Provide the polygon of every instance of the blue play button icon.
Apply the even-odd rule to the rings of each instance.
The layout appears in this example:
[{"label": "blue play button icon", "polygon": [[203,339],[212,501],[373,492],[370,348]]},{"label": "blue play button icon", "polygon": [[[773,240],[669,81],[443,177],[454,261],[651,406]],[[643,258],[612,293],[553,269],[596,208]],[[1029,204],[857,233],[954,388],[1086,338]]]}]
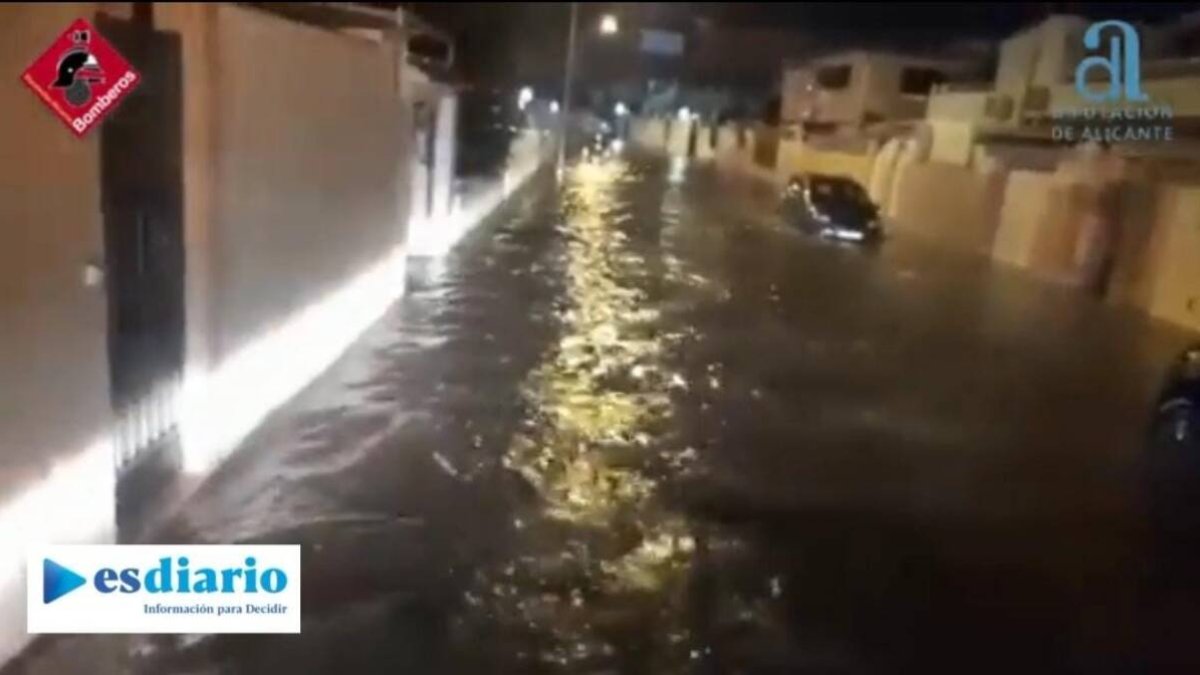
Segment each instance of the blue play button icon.
[{"label": "blue play button icon", "polygon": [[82,576],[71,570],[45,557],[43,563],[43,603],[48,604],[80,587],[86,583],[86,579]]}]

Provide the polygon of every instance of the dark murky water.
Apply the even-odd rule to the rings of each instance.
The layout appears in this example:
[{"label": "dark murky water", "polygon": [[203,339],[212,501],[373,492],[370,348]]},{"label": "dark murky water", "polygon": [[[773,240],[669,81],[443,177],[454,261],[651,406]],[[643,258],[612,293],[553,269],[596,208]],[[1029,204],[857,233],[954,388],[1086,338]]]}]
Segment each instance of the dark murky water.
[{"label": "dark murky water", "polygon": [[1188,630],[1200,616],[1178,569],[1166,579],[1139,505],[1143,432],[1158,376],[1187,336],[1005,270],[898,238],[871,252],[806,240],[773,222],[770,195],[707,172],[650,160],[614,161],[575,168],[563,192],[531,189],[451,256],[416,270],[413,291],[327,374],[254,436],[158,540],[185,542],[300,542],[304,544],[304,635],[267,637],[68,638],[47,644],[22,672],[247,673],[656,673],[1141,672],[1151,664],[1200,660]]}]

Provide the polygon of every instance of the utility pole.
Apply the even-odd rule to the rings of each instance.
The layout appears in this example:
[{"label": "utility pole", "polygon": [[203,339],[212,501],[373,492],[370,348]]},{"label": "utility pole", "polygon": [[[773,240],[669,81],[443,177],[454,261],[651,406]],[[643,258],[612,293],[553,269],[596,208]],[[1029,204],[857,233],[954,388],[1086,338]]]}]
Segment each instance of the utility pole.
[{"label": "utility pole", "polygon": [[560,180],[564,174],[567,137],[571,107],[571,95],[574,76],[575,58],[575,47],[577,28],[578,2],[570,2],[568,34],[564,73],[563,100],[559,113],[559,128],[556,169],[556,174]]}]

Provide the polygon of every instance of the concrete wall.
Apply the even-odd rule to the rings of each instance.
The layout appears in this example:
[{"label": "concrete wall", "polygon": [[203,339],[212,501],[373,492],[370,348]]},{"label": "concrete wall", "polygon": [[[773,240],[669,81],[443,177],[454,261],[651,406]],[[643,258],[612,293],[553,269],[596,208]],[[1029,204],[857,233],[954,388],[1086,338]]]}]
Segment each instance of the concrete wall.
[{"label": "concrete wall", "polygon": [[913,66],[937,67],[933,64],[883,55],[872,55],[867,61],[867,79],[864,96],[864,111],[876,115],[885,120],[915,119],[924,117],[928,96],[907,94],[901,91],[901,77],[904,70]]},{"label": "concrete wall", "polygon": [[659,118],[645,118],[637,117],[630,122],[630,139],[632,143],[645,148],[654,149],[661,149],[665,141],[665,122]]},{"label": "concrete wall", "polygon": [[973,92],[936,91],[929,97],[925,117],[932,134],[931,158],[935,161],[963,166],[970,166],[976,135],[976,125],[987,120],[987,105],[991,92]]},{"label": "concrete wall", "polygon": [[953,165],[932,162],[902,164],[897,170],[892,201],[885,207],[888,218],[897,228],[936,239],[938,243],[962,250],[988,254],[992,248],[1002,201],[1006,176],[1002,173],[979,173]]},{"label": "concrete wall", "polygon": [[99,133],[78,140],[19,79],[20,74],[74,18],[93,16],[91,4],[0,5],[0,71],[8,74],[0,80],[0,250],[0,409],[0,663],[25,643],[23,557],[25,546],[36,541],[80,542],[106,540],[112,536],[114,509],[106,339],[106,296],[102,287],[86,288],[82,282],[85,262],[103,260],[99,183]]},{"label": "concrete wall", "polygon": [[1004,192],[1004,196],[992,249],[992,257],[1001,262],[1020,267],[1028,267],[1032,262],[1039,228],[1048,220],[1057,197],[1053,176],[1042,172],[1014,171],[1009,173]]},{"label": "concrete wall", "polygon": [[985,119],[988,98],[993,94],[989,91],[935,91],[930,96],[927,103],[926,116],[929,120],[944,121],[975,122]]},{"label": "concrete wall", "polygon": [[1001,42],[995,78],[996,89],[1005,91],[1024,89],[1030,81],[1036,68],[1038,44],[1040,39],[1040,25],[1030,27],[1011,36]]},{"label": "concrete wall", "polygon": [[682,121],[676,118],[666,121],[666,134],[665,149],[668,154],[672,156],[684,157],[688,155],[688,150],[689,134],[695,122],[691,121]]},{"label": "concrete wall", "polygon": [[219,464],[269,412],[286,401],[331,362],[396,299],[404,289],[404,247],[408,209],[409,106],[405,104],[402,48],[378,31],[336,32],[291,21],[257,9],[223,4],[175,19],[182,26],[185,52],[195,46],[185,66],[185,92],[202,83],[184,109],[197,114],[185,123],[185,153],[205,142],[197,182],[186,185],[185,209],[200,212],[204,222],[188,224],[189,240],[188,297],[204,297],[203,324],[189,326],[189,368],[182,391],[181,420],[184,471],[201,476]]},{"label": "concrete wall", "polygon": [[807,147],[798,139],[782,139],[779,144],[777,170],[784,178],[796,173],[807,172],[846,176],[852,178],[865,187],[870,185],[874,156],[869,154],[862,155],[830,151],[820,151]]},{"label": "concrete wall", "polygon": [[516,135],[512,140],[504,169],[500,177],[476,178],[458,182],[453,196],[451,209],[413,233],[409,243],[409,256],[436,256],[446,254],[468,232],[554,158],[556,146],[555,137],[549,130],[526,129]]},{"label": "concrete wall", "polygon": [[[908,68],[935,68],[951,77],[963,71],[966,64],[912,57],[882,52],[851,51],[822,58],[801,66],[791,66],[783,74],[781,94],[781,119],[790,123],[805,121],[855,126],[863,122],[869,114],[885,120],[914,119],[924,116],[929,98],[925,95],[907,94],[901,91],[902,74]],[[822,89],[815,75],[823,68],[842,65],[851,67],[850,79],[843,88]]]},{"label": "concrete wall", "polygon": [[714,134],[715,127],[711,125],[699,125],[697,132],[697,138],[695,148],[695,158],[699,160],[710,160],[714,159],[716,151],[716,140]]},{"label": "concrete wall", "polygon": [[458,112],[458,99],[451,91],[438,100],[433,175],[433,200],[435,208],[435,215],[449,214],[452,204],[456,156],[456,135]]},{"label": "concrete wall", "polygon": [[[718,130],[716,147],[714,153],[714,158],[718,167],[724,170],[735,171],[745,170],[746,166],[751,163],[751,149],[745,140],[749,135],[732,125],[722,125]],[[739,136],[742,136],[743,144],[739,145]]]},{"label": "concrete wall", "polygon": [[213,358],[210,324],[214,300],[210,280],[213,274],[212,217],[215,183],[215,163],[214,159],[217,105],[215,96],[217,64],[214,56],[217,6],[213,4],[189,3],[160,4],[155,6],[155,22],[158,29],[177,33],[180,37],[186,84],[183,88],[183,165],[184,199],[186,367],[188,371],[201,372],[211,367]]},{"label": "concrete wall", "polygon": [[110,423],[106,345],[106,297],[102,287],[86,288],[82,282],[85,262],[103,260],[99,183],[99,135],[78,140],[19,79],[19,74],[73,19],[94,13],[91,4],[0,5],[0,69],[12,75],[0,84],[0,102],[5,113],[0,129],[0,379],[0,475],[0,561],[0,662],[24,644],[23,548],[31,541],[95,541],[110,538],[114,512],[112,462],[107,440]]},{"label": "concrete wall", "polygon": [[1092,186],[1076,183],[1064,183],[1052,177],[1051,193],[1052,197],[1048,210],[1042,213],[1035,232],[1027,265],[1029,269],[1044,277],[1066,283],[1078,283],[1083,260],[1087,255],[1086,250],[1099,234],[1094,223],[1085,222],[1085,215],[1096,208],[1098,195]]},{"label": "concrete wall", "polygon": [[1157,228],[1163,238],[1161,246],[1155,247],[1154,277],[1151,282],[1152,291],[1145,307],[1152,315],[1200,331],[1200,187],[1166,186],[1159,193]]},{"label": "concrete wall", "polygon": [[1001,43],[995,83],[998,90],[1008,91],[1021,90],[1028,86],[1049,86],[1064,82],[1071,76],[1082,55],[1082,35],[1088,23],[1080,17],[1065,15],[1055,15],[1008,38]]},{"label": "concrete wall", "polygon": [[[862,52],[852,52],[819,60],[811,64],[814,72],[823,67],[843,65],[849,65],[851,69],[850,79],[845,87],[837,89],[823,89],[813,81],[815,93],[809,97],[806,92],[784,94],[794,98],[798,97],[808,102],[789,104],[793,106],[807,106],[813,111],[810,119],[814,121],[841,124],[857,124],[861,122],[867,101],[867,88],[869,83],[866,54]],[[802,78],[792,78],[797,82],[803,82]]]},{"label": "concrete wall", "polygon": [[976,128],[974,124],[954,121],[930,121],[929,125],[931,132],[930,158],[932,161],[964,167],[971,165],[976,136]]},{"label": "concrete wall", "polygon": [[781,86],[781,101],[780,118],[785,123],[798,123],[808,118],[814,108],[817,97],[815,74],[811,67],[796,65],[786,67],[783,74]]},{"label": "concrete wall", "polygon": [[1129,181],[1115,186],[1116,221],[1119,225],[1113,271],[1106,295],[1114,301],[1147,309],[1151,307],[1156,280],[1163,265],[1174,204],[1171,198],[1176,192],[1172,186],[1140,181]]},{"label": "concrete wall", "polygon": [[1082,35],[1089,22],[1079,17],[1062,15],[1049,17],[1041,26],[1037,60],[1033,75],[1032,84],[1047,86],[1072,78],[1076,68],[1083,55]]},{"label": "concrete wall", "polygon": [[439,231],[453,209],[457,144],[456,130],[458,111],[458,99],[452,87],[429,79],[422,71],[406,63],[403,69],[405,87],[403,105],[412,115],[408,141],[411,148],[407,160],[409,189],[405,193],[408,198],[408,244],[411,253],[416,248],[423,253],[438,250],[446,240],[447,233]]},{"label": "concrete wall", "polygon": [[1085,284],[1090,277],[1088,270],[1099,263],[1106,251],[1110,251],[1112,232],[1106,228],[1101,212],[1107,194],[1101,186],[1078,181],[1069,176],[1033,171],[1011,171],[1008,178],[992,253],[996,260],[1023,268],[1045,279],[1072,285]]},{"label": "concrete wall", "polygon": [[[217,11],[216,44],[216,175],[213,234],[215,248],[213,336],[217,358],[225,358],[245,342],[339,285],[403,241],[405,205],[401,201],[406,113],[394,88],[395,55],[384,46],[288,21],[251,9],[222,4]],[[312,83],[322,83],[318,93]]]}]

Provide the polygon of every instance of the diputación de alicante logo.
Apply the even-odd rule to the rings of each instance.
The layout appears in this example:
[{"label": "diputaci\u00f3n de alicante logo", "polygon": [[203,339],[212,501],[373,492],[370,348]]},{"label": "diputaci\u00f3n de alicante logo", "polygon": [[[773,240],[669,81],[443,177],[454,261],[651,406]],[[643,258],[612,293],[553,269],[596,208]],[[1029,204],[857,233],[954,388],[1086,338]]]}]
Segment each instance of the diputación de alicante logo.
[{"label": "diputaci\u00f3n de alicante logo", "polygon": [[103,36],[85,19],[76,19],[24,72],[21,78],[26,84],[77,137],[85,135],[115,109],[117,104],[140,83],[140,76]]}]

